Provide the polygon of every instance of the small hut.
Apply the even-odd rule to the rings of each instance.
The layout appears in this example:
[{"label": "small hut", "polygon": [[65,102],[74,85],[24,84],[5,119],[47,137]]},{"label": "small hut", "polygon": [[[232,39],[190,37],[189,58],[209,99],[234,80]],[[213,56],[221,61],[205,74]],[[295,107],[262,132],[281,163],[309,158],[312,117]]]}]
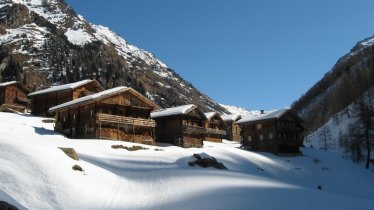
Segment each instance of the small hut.
[{"label": "small hut", "polygon": [[213,142],[222,143],[223,136],[227,134],[226,133],[224,130],[222,130],[224,126],[224,123],[221,117],[218,113],[214,112],[206,112],[208,113],[204,113],[207,119],[207,120],[205,123],[206,132],[207,132],[205,139],[207,141]]},{"label": "small hut", "polygon": [[222,115],[221,117],[224,122],[224,126],[223,130],[227,131],[226,132],[226,135],[223,137],[226,139],[232,141],[240,142],[241,138],[240,133],[240,128],[238,124],[236,124],[236,121],[240,120],[242,118],[241,115],[237,114],[224,114],[226,115]]},{"label": "small hut", "polygon": [[28,109],[28,105],[30,101],[27,96],[27,95],[29,91],[24,85],[16,81],[12,81],[10,82],[0,83],[0,110],[3,111],[15,111],[24,112]]},{"label": "small hut", "polygon": [[206,135],[206,129],[204,128],[204,124],[207,119],[203,112],[195,105],[189,104],[165,109],[151,113],[151,118],[156,121],[156,141],[159,142],[169,143],[175,145],[183,147],[203,147],[203,141]]},{"label": "small hut", "polygon": [[31,93],[30,92],[29,96],[32,100],[32,114],[41,116],[44,115],[48,115],[48,109],[54,106],[76,99],[90,94],[97,93],[105,89],[95,80],[84,80],[76,82],[57,86],[53,86],[49,88]]},{"label": "small hut", "polygon": [[236,123],[241,127],[242,145],[246,148],[256,151],[260,151],[271,152],[276,154],[285,153],[300,153],[299,148],[302,144],[304,127],[302,125],[303,122],[301,118],[297,116],[294,112],[289,109],[282,109],[255,116],[244,117]]},{"label": "small hut", "polygon": [[147,144],[154,144],[154,133],[155,121],[150,119],[150,112],[160,107],[133,89],[128,87],[117,87],[97,93],[79,98],[59,105],[54,107],[50,108],[49,113],[55,113],[56,122],[55,130],[73,138],[87,138],[106,139],[119,140]]}]

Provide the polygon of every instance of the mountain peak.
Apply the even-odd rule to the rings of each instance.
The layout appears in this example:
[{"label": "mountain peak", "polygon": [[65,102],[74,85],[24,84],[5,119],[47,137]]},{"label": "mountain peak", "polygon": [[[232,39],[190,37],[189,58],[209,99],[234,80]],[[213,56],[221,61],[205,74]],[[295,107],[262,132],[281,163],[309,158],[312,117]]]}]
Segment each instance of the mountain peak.
[{"label": "mountain peak", "polygon": [[[106,27],[89,23],[62,0],[0,0],[0,28],[3,57],[0,61],[1,80],[16,80],[23,81],[27,87],[33,90],[43,89],[55,83],[67,83],[85,79],[95,79],[101,82],[105,88],[109,88],[123,85],[132,87],[163,107],[194,103],[199,106],[205,111],[227,112],[224,108],[194,87],[151,53],[128,43],[123,38]],[[18,8],[11,12],[11,7]],[[10,22],[9,14],[13,14]]]}]

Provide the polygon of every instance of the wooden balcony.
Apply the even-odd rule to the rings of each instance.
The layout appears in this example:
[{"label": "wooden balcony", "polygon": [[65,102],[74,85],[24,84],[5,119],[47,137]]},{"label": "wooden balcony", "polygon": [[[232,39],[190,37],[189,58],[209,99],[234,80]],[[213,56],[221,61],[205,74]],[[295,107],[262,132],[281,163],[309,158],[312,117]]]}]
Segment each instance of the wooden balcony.
[{"label": "wooden balcony", "polygon": [[217,129],[210,128],[206,128],[192,125],[184,124],[183,127],[183,131],[187,133],[199,133],[212,134],[225,135],[226,133],[226,131]]},{"label": "wooden balcony", "polygon": [[147,119],[137,118],[127,117],[115,115],[111,115],[107,114],[97,113],[96,116],[96,121],[99,123],[103,122],[119,124],[123,124],[139,126],[150,127],[155,127],[155,121],[151,119]]},{"label": "wooden balcony", "polygon": [[203,127],[196,126],[184,124],[183,127],[183,131],[187,133],[204,133],[202,134],[206,133],[206,129]]},{"label": "wooden balcony", "polygon": [[211,134],[226,135],[226,131],[212,128],[206,128],[206,132]]}]

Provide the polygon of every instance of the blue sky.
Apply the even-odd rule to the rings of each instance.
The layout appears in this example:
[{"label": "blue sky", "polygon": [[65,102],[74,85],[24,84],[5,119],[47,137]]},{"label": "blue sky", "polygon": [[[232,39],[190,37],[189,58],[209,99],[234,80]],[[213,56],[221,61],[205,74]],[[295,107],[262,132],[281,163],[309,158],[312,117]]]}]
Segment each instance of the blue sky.
[{"label": "blue sky", "polygon": [[263,109],[268,110],[289,106],[319,80],[336,63],[337,59],[345,54],[359,41],[374,34],[374,1],[328,0],[319,1],[295,0],[274,1],[266,0],[261,1],[239,0],[186,0],[182,1],[168,0],[66,0],[70,5],[90,22],[107,26],[120,35],[130,43],[153,53],[161,60],[200,90],[218,102],[252,109]]}]

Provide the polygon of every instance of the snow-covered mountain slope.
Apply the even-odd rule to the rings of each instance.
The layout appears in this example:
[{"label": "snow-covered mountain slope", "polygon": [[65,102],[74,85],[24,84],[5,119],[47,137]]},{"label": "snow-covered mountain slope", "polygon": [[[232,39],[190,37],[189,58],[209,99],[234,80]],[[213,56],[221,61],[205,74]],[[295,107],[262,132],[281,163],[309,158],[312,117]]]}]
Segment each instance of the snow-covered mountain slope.
[{"label": "snow-covered mountain slope", "polygon": [[332,69],[325,74],[323,78],[312,87],[291,106],[305,121],[306,123],[307,132],[313,132],[324,124],[334,115],[340,112],[357,98],[374,85],[374,37],[372,36],[359,42],[345,55],[340,58],[332,68]]},{"label": "snow-covered mountain slope", "polygon": [[262,112],[260,111],[250,111],[244,108],[235,106],[233,105],[227,105],[221,104],[219,105],[226,109],[229,113],[234,114],[238,114],[242,116],[257,115],[258,115]]},{"label": "snow-covered mountain slope", "polygon": [[74,10],[62,0],[0,0],[0,39],[2,55],[0,59],[0,81],[15,80],[23,81],[29,89],[42,89],[56,83],[63,83],[72,82],[83,79],[97,79],[107,88],[124,85],[133,87],[163,107],[192,103],[196,103],[206,111],[215,111],[222,112],[226,111],[220,105],[195,88],[151,53],[128,43],[121,37],[106,27],[90,23],[81,16],[76,14]]},{"label": "snow-covered mountain slope", "polygon": [[[193,148],[185,149],[164,144],[157,146],[144,146],[148,150],[129,151],[122,149],[112,149],[112,145],[132,146],[132,143],[103,140],[70,140],[52,131],[54,124],[42,122],[42,118],[32,116],[7,113],[0,113],[0,166],[0,200],[4,200],[22,208],[21,205],[29,209],[230,209],[315,209],[370,209],[374,204],[374,174],[340,157],[321,150],[306,148],[302,150],[305,155],[298,157],[280,157],[265,153],[258,153],[241,150],[237,143],[225,141],[221,144],[205,142],[204,148]],[[229,170],[193,167],[188,165],[194,153],[213,156],[226,166]],[[65,155],[58,147],[73,147],[77,152],[81,160],[76,161]],[[75,171],[71,168],[75,165],[81,166],[84,171]]]},{"label": "snow-covered mountain slope", "polygon": [[[334,115],[322,126],[315,131],[311,133],[305,138],[304,143],[305,147],[310,147],[317,148],[329,151],[342,156],[348,159],[353,159],[358,162],[365,162],[364,158],[367,150],[365,144],[361,143],[358,147],[354,149],[355,143],[354,135],[359,135],[354,132],[363,125],[358,125],[358,122],[362,122],[358,118],[360,114],[358,105],[356,100],[349,105],[340,112]],[[362,98],[365,104],[369,106],[374,103],[374,99],[373,96],[374,92],[374,88],[371,88],[363,94]],[[357,155],[359,155],[355,153],[360,153],[361,159],[357,159]],[[364,142],[364,137],[360,137],[360,141]],[[374,159],[374,156],[371,152],[371,159]],[[351,153],[353,149],[355,154]]]}]

